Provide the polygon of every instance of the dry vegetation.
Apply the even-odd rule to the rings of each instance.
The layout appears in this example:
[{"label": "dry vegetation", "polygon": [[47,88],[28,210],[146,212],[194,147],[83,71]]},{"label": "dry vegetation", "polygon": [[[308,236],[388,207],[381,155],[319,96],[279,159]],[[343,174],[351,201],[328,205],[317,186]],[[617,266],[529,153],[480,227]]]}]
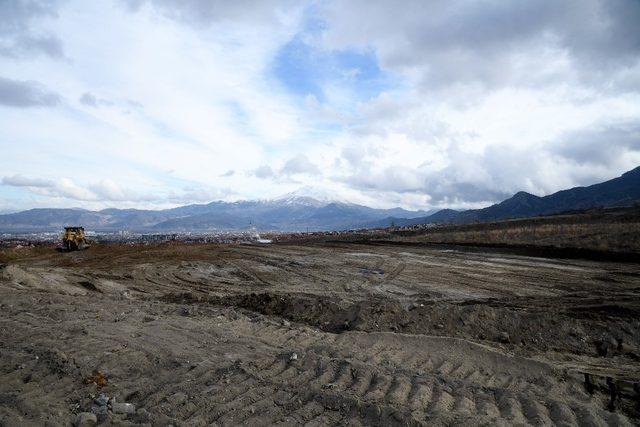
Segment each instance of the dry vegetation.
[{"label": "dry vegetation", "polygon": [[433,231],[417,236],[412,236],[402,240],[419,242],[444,243],[515,245],[552,246],[562,248],[571,248],[575,247],[602,251],[635,252],[640,252],[640,223],[633,223],[612,224],[602,223],[560,224],[521,225],[514,223],[508,228],[502,227],[478,229],[460,227],[452,229]]},{"label": "dry vegetation", "polygon": [[640,253],[640,208],[588,212],[571,215],[563,215],[463,225],[442,226],[420,231],[399,231],[389,237],[393,240],[412,242],[514,246],[531,246],[586,249],[590,250],[632,253]]}]

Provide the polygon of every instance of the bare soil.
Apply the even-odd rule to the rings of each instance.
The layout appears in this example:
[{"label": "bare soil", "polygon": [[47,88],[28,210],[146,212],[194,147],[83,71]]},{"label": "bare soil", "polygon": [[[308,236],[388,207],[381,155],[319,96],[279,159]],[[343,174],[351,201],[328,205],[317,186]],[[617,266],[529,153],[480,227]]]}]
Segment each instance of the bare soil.
[{"label": "bare soil", "polygon": [[134,425],[472,425],[636,425],[640,423],[640,264],[536,257],[473,249],[460,250],[409,245],[343,243],[252,245],[161,244],[157,245],[97,245],[84,252],[60,253],[45,247],[14,250],[0,265],[0,425],[71,425],[79,412],[90,412],[99,394],[136,405],[134,414],[107,412],[98,417],[103,424]]}]

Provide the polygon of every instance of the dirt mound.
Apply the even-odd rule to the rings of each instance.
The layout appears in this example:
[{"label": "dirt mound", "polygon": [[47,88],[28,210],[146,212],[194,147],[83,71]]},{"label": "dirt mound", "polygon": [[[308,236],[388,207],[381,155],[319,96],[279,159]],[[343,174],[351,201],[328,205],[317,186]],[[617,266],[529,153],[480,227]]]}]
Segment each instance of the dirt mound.
[{"label": "dirt mound", "polygon": [[161,301],[180,304],[210,304],[225,307],[233,307],[282,318],[314,327],[327,332],[340,333],[347,331],[361,331],[372,332],[385,331],[438,336],[453,336],[482,342],[488,340],[520,353],[527,353],[519,347],[533,347],[543,351],[569,352],[597,357],[618,356],[634,360],[640,360],[634,329],[637,319],[619,320],[615,326],[597,324],[567,315],[539,310],[522,310],[484,302],[459,304],[449,303],[415,303],[407,307],[396,301],[373,299],[352,303],[315,295],[287,295],[268,293],[255,293],[222,297],[197,295],[191,293],[165,294]]},{"label": "dirt mound", "polygon": [[161,301],[184,304],[189,303],[204,303],[222,306],[231,306],[248,310],[267,315],[273,315],[318,328],[324,331],[336,333],[352,330],[368,331],[381,330],[398,330],[404,325],[408,325],[410,317],[408,312],[400,303],[386,300],[368,300],[356,303],[350,304],[335,298],[330,298],[313,295],[292,295],[268,293],[254,293],[224,297],[216,297],[196,295],[190,293],[166,294]]}]

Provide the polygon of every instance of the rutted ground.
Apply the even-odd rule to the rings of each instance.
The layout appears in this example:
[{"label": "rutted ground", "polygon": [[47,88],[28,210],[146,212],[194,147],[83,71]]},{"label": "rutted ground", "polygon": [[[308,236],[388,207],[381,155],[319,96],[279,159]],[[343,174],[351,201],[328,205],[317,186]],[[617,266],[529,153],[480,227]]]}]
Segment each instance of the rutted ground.
[{"label": "rutted ground", "polygon": [[[98,392],[135,405],[136,414],[107,414],[106,422],[161,425],[352,424],[502,424],[621,425],[638,423],[640,352],[640,265],[574,260],[570,261],[410,247],[340,244],[231,246],[220,245],[98,246],[84,252],[64,254],[40,250],[0,267],[0,425],[70,425],[78,412],[89,411]],[[96,370],[105,373],[108,384],[100,390],[84,381]]]}]

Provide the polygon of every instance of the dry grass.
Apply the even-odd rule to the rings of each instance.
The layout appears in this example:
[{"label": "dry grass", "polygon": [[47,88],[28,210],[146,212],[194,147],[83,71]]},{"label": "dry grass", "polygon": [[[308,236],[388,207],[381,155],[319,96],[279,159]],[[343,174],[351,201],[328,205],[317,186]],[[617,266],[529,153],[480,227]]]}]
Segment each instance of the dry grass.
[{"label": "dry grass", "polygon": [[57,253],[54,245],[43,245],[41,246],[22,246],[10,248],[0,249],[0,264],[18,260],[35,258],[48,254],[53,254]]},{"label": "dry grass", "polygon": [[19,249],[3,249],[5,250],[0,250],[0,264],[2,263],[6,263],[24,257],[24,251],[23,251]]},{"label": "dry grass", "polygon": [[418,235],[402,237],[401,240],[406,241],[438,243],[446,243],[514,245],[550,246],[562,248],[579,248],[606,251],[625,252],[640,252],[640,222],[610,223],[599,223],[521,224],[512,221],[511,226],[506,227],[501,222],[492,227],[490,223],[482,228],[463,226],[456,228],[449,227],[443,230],[437,228]]}]

